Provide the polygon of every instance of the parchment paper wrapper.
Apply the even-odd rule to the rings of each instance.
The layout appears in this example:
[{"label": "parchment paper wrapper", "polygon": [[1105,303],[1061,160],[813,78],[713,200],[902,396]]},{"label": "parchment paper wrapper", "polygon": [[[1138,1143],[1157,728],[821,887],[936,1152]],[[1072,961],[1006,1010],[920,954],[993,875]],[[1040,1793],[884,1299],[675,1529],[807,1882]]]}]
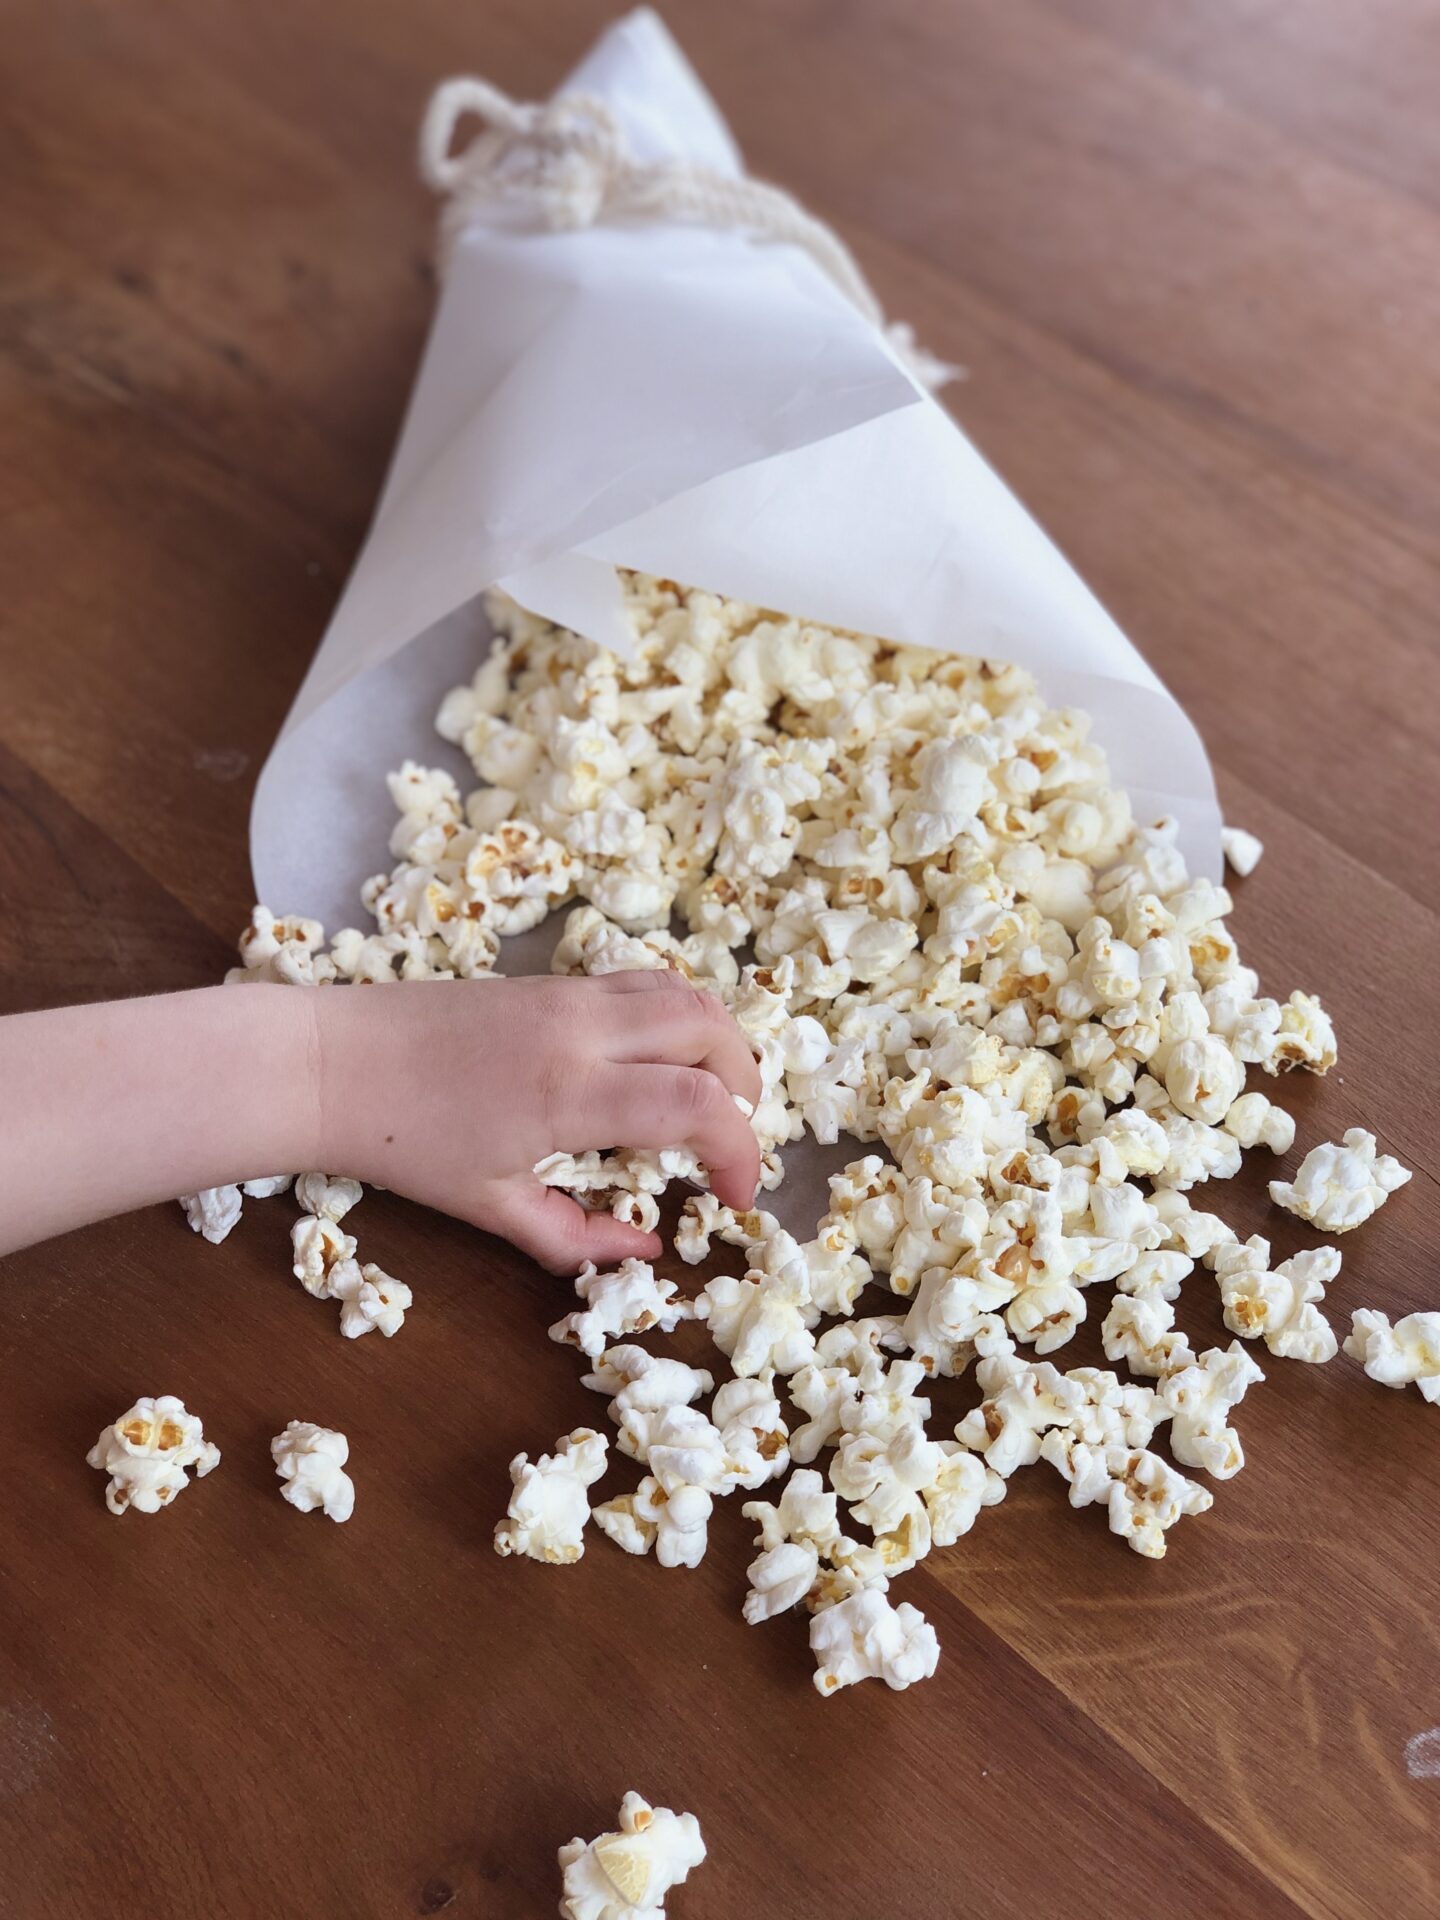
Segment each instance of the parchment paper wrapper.
[{"label": "parchment paper wrapper", "polygon": [[[475,596],[497,582],[530,609],[624,652],[616,567],[634,567],[809,619],[919,645],[1018,661],[1035,671],[1050,703],[1086,708],[1140,819],[1175,813],[1191,869],[1219,878],[1219,819],[1210,767],[1193,725],[1111,618],[937,402],[914,382],[879,335],[799,248],[671,222],[548,233],[486,219],[458,240],[397,451],[368,539],[256,789],[251,844],[257,896],[278,912],[307,912],[334,928],[363,921],[357,887],[384,864],[392,813],[382,776],[407,757],[469,773],[432,730],[439,695],[474,671],[486,629]],[[728,129],[656,14],[641,9],[610,28],[566,85],[604,97],[619,114],[639,158],[678,156],[733,172],[742,166]]]}]

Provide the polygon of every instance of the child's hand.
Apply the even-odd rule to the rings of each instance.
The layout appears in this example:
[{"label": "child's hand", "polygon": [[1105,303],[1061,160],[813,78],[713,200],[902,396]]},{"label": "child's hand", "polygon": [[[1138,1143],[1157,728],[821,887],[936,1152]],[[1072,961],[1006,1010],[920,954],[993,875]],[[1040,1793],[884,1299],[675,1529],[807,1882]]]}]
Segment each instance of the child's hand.
[{"label": "child's hand", "polygon": [[509,1239],[554,1271],[574,1274],[587,1258],[601,1264],[658,1253],[661,1238],[582,1207],[534,1177],[534,1164],[556,1150],[689,1147],[709,1169],[716,1196],[740,1210],[752,1206],[761,1164],[755,1136],[732,1096],[758,1103],[761,1077],[748,1045],[722,1004],[669,970],[615,973],[593,979],[523,978],[303,991],[315,1014],[319,1038],[321,1165],[386,1186]]}]

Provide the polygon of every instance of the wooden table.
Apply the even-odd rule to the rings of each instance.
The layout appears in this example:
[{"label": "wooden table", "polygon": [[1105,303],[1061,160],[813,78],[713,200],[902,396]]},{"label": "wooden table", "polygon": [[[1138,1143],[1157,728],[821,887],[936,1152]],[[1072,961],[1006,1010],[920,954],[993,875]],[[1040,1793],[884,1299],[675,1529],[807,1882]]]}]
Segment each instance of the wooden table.
[{"label": "wooden table", "polygon": [[[730,1506],[700,1572],[674,1575],[597,1545],[567,1572],[498,1560],[488,1546],[510,1459],[597,1413],[570,1357],[543,1338],[562,1289],[492,1243],[388,1196],[367,1197],[364,1247],[417,1291],[402,1339],[344,1343],[287,1274],[288,1202],[257,1204],[219,1250],[191,1239],[173,1208],[105,1224],[5,1262],[6,1535],[0,1566],[0,1908],[11,1919],[549,1914],[558,1841],[608,1823],[626,1786],[702,1814],[713,1857],[673,1906],[678,1920],[878,1920],[878,1916],[1251,1920],[1283,1915],[1420,1920],[1440,1909],[1440,1780],[1411,1741],[1440,1722],[1436,1413],[1339,1360],[1323,1370],[1276,1362],[1239,1419],[1251,1464],[1157,1566],[1138,1560],[1041,1470],[903,1584],[944,1644],[939,1676],[901,1698],[873,1685],[821,1703],[797,1617],[750,1631],[738,1617],[750,1530]],[[1440,602],[1440,122],[1434,112],[1440,21],[1425,0],[730,1],[673,0],[669,14],[761,174],[785,180],[849,236],[893,311],[970,371],[957,412],[1185,700],[1213,750],[1228,812],[1269,844],[1234,921],[1270,990],[1318,989],[1343,1036],[1337,1073],[1284,1086],[1307,1143],[1362,1123],[1417,1170],[1413,1184],[1346,1246],[1334,1309],[1435,1307],[1436,620]],[[431,209],[413,177],[413,133],[430,84],[468,66],[531,98],[552,86],[611,10],[594,0],[153,6],[16,0],[0,48],[0,650],[0,994],[7,1009],[214,980],[251,905],[245,819],[250,788],[362,537],[432,308]],[[182,1392],[226,1450],[223,1469],[162,1521],[108,1518],[83,1453],[104,1421],[145,1390]],[[343,1530],[281,1507],[265,1443],[290,1416],[337,1423],[351,1435],[359,1509]],[[1285,1253],[1307,1237],[1266,1207],[1258,1166],[1220,1200],[1242,1233],[1263,1226]],[[1186,1319],[1199,1344],[1221,1333],[1201,1286]]]}]

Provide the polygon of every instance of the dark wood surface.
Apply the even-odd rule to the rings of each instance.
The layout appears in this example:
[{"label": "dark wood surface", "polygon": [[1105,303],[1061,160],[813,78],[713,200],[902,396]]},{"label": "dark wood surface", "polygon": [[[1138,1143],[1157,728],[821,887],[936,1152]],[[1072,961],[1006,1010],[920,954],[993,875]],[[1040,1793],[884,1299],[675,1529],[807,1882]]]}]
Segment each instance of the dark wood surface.
[{"label": "dark wood surface", "polygon": [[[1415,1394],[1382,1391],[1343,1358],[1320,1370],[1276,1361],[1239,1418],[1250,1464],[1156,1566],[1132,1556],[1043,1469],[900,1589],[929,1612],[945,1650],[937,1678],[901,1698],[873,1685],[821,1702],[798,1618],[750,1631],[738,1617],[750,1531],[732,1502],[700,1572],[668,1573],[597,1542],[571,1571],[498,1560],[488,1547],[511,1457],[597,1415],[570,1355],[544,1339],[562,1290],[502,1248],[386,1195],[356,1216],[367,1253],[413,1284],[418,1303],[400,1339],[347,1343],[287,1274],[288,1202],[257,1204],[221,1249],[192,1240],[172,1207],[100,1226],[2,1263],[7,1537],[0,1563],[0,1909],[13,1920],[116,1916],[541,1916],[555,1905],[555,1845],[608,1823],[626,1786],[700,1814],[713,1857],[673,1904],[677,1920],[868,1920],[872,1917],[1417,1920],[1440,1909],[1440,1780],[1408,1776],[1406,1742],[1440,1722],[1439,1421]],[[1424,0],[737,0],[668,10],[751,158],[843,227],[893,311],[970,372],[957,412],[1185,700],[1209,741],[1229,814],[1268,842],[1234,923],[1270,991],[1319,990],[1342,1035],[1338,1072],[1284,1087],[1307,1142],[1362,1123],[1417,1170],[1413,1184],[1349,1241],[1332,1309],[1436,1307],[1436,639],[1439,599],[1440,13]],[[250,789],[363,534],[431,311],[430,207],[413,178],[413,133],[430,84],[469,67],[528,97],[549,89],[610,11],[582,0],[228,5],[12,0],[0,53],[0,997],[6,1010],[214,980],[251,903],[245,824]],[[84,1450],[139,1391],[179,1391],[225,1450],[224,1466],[161,1520],[108,1517]],[[358,1511],[343,1530],[280,1505],[265,1443],[292,1416],[340,1425],[351,1437]],[[1305,1236],[1266,1206],[1258,1165],[1221,1197],[1228,1218],[1289,1250]],[[1186,1303],[1192,1334],[1215,1337],[1220,1319]]]}]

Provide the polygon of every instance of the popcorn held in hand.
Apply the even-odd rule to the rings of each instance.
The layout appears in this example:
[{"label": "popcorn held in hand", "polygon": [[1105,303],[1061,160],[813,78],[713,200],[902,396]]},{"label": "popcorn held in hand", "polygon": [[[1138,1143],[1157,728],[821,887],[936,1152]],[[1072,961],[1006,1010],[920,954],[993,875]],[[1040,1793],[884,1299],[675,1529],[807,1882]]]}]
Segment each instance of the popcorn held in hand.
[{"label": "popcorn held in hand", "polygon": [[1308,1152],[1292,1183],[1270,1181],[1270,1199],[1323,1231],[1337,1233],[1349,1231],[1371,1217],[1392,1193],[1412,1178],[1411,1172],[1390,1155],[1378,1155],[1375,1135],[1359,1128],[1346,1131],[1342,1144],[1323,1143]]},{"label": "popcorn held in hand", "polygon": [[283,1433],[271,1440],[271,1451],[277,1473],[284,1483],[281,1488],[282,1497],[301,1513],[321,1509],[327,1517],[343,1524],[353,1513],[355,1491],[352,1479],[343,1471],[348,1457],[348,1443],[345,1434],[306,1422],[291,1421]]},{"label": "popcorn held in hand", "polygon": [[1352,1314],[1352,1330],[1345,1342],[1345,1352],[1360,1362],[1369,1377],[1386,1386],[1399,1388],[1411,1383],[1417,1385],[1422,1396],[1433,1404],[1440,1404],[1440,1311],[1418,1312],[1400,1318],[1392,1327],[1387,1315],[1376,1310],[1360,1309]]},{"label": "popcorn held in hand", "polygon": [[588,1490],[605,1472],[608,1443],[603,1435],[582,1427],[561,1440],[553,1454],[543,1454],[533,1465],[523,1451],[512,1460],[509,1470],[513,1485],[507,1518],[495,1526],[494,1550],[503,1556],[519,1554],[550,1564],[572,1564],[582,1557],[584,1550],[583,1530],[590,1515]]},{"label": "popcorn held in hand", "polygon": [[633,1790],[626,1794],[620,1808],[618,1829],[587,1842],[578,1836],[558,1850],[565,1888],[560,1910],[564,1920],[665,1920],[665,1899],[707,1856],[696,1816],[653,1807]]},{"label": "popcorn held in hand", "polygon": [[132,1507],[143,1513],[159,1512],[188,1485],[185,1469],[193,1466],[197,1478],[206,1476],[220,1461],[220,1449],[204,1439],[201,1419],[187,1412],[182,1400],[169,1395],[142,1399],[103,1431],[87,1456],[87,1464],[110,1475],[105,1497],[108,1509],[117,1516]]},{"label": "popcorn held in hand", "polygon": [[865,1589],[813,1615],[809,1642],[817,1663],[814,1685],[824,1697],[867,1678],[878,1678],[897,1691],[934,1674],[939,1658],[939,1641],[921,1611],[907,1602],[894,1607],[883,1592]]}]

